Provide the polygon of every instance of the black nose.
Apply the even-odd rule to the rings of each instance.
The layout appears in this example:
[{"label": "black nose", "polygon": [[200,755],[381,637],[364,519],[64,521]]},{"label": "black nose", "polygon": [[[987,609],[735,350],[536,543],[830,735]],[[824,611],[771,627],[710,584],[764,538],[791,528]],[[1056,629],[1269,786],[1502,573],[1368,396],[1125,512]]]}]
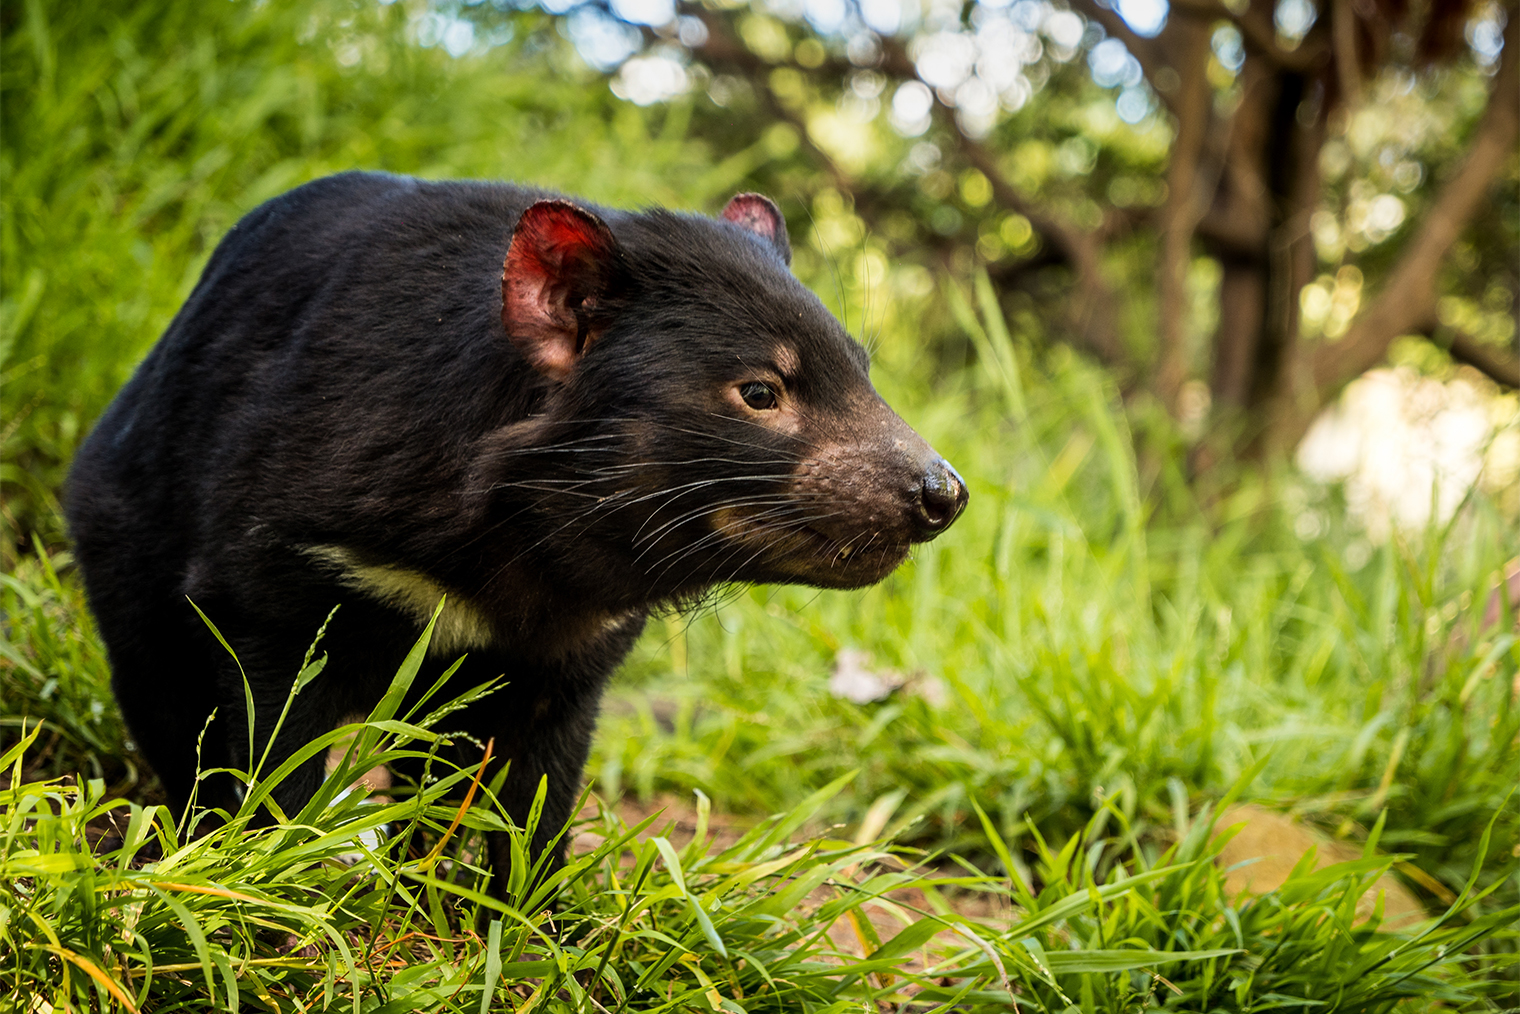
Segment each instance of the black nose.
[{"label": "black nose", "polygon": [[936,459],[930,465],[922,480],[921,497],[915,521],[920,532],[925,539],[932,539],[951,525],[966,507],[969,497],[965,483],[956,471],[944,459]]}]

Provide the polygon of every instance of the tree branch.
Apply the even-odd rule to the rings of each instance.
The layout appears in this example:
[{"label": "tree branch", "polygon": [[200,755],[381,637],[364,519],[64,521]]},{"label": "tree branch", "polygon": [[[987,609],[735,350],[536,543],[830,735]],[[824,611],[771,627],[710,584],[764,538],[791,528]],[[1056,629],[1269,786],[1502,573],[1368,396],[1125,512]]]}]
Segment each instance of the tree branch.
[{"label": "tree branch", "polygon": [[797,131],[801,145],[823,169],[837,189],[854,195],[858,188],[856,182],[810,137],[805,120],[784,104],[771,88],[765,74],[774,66],[759,58],[731,34],[725,21],[717,14],[702,8],[683,5],[682,10],[701,18],[708,32],[708,38],[700,48],[709,66],[739,73],[753,84],[771,116],[790,125]]},{"label": "tree branch", "polygon": [[[1119,39],[1140,64],[1143,72],[1152,85],[1156,85],[1159,72],[1172,64],[1164,42],[1167,30],[1157,37],[1149,38],[1136,34],[1117,13],[1093,0],[1069,0],[1072,9],[1101,26],[1111,36]],[[1156,91],[1170,107],[1173,103],[1172,96],[1157,87]]]},{"label": "tree branch", "polygon": [[[981,171],[991,183],[996,204],[1027,217],[1036,233],[1074,269],[1079,296],[1071,301],[1076,342],[1111,367],[1123,365],[1122,346],[1118,334],[1118,299],[1102,272],[1101,258],[1106,227],[1121,228],[1122,221],[1107,222],[1097,233],[1088,233],[1066,222],[1021,194],[1006,178],[993,154],[978,142],[966,136],[952,120],[945,125],[967,162]],[[841,190],[856,194],[856,183],[809,137],[804,120],[772,94],[765,76],[776,66],[794,66],[790,60],[778,65],[762,60],[733,35],[723,14],[684,3],[681,10],[702,19],[709,37],[700,50],[703,60],[716,70],[729,70],[753,82],[772,113],[798,128],[804,145]],[[916,70],[900,40],[883,38],[880,70],[896,80],[917,80]],[[854,68],[843,64],[825,63],[827,70],[842,75]],[[943,121],[950,111],[936,103],[935,115]]]},{"label": "tree branch", "polygon": [[1335,59],[1335,66],[1342,104],[1353,111],[1361,105],[1361,77],[1358,65],[1356,38],[1356,13],[1352,4],[1346,0],[1341,0],[1332,7],[1332,42]]},{"label": "tree branch", "polygon": [[1443,344],[1440,340],[1433,338],[1436,344],[1444,346],[1453,360],[1473,367],[1499,384],[1512,388],[1520,388],[1520,357],[1505,355],[1502,351],[1481,343],[1468,334],[1453,330],[1449,335],[1449,344]]},{"label": "tree branch", "polygon": [[991,153],[982,145],[966,136],[952,125],[963,156],[990,181],[997,204],[1025,216],[1039,234],[1060,250],[1077,275],[1078,297],[1072,301],[1073,322],[1081,345],[1111,367],[1122,366],[1124,357],[1118,331],[1118,297],[1108,282],[1102,268],[1102,243],[1099,237],[1063,221],[1031,201],[1009,182]]},{"label": "tree branch", "polygon": [[1251,0],[1244,13],[1236,14],[1220,0],[1171,0],[1172,10],[1211,20],[1225,20],[1234,23],[1240,30],[1249,49],[1257,53],[1279,68],[1299,72],[1309,72],[1319,66],[1329,52],[1318,24],[1296,48],[1289,50],[1282,48],[1277,41],[1273,4],[1268,0]]},{"label": "tree branch", "polygon": [[[1040,237],[1060,251],[1077,276],[1078,297],[1072,301],[1072,320],[1078,344],[1111,368],[1122,368],[1125,358],[1118,328],[1120,316],[1117,294],[1108,283],[1102,268],[1103,239],[1111,226],[1118,227],[1119,221],[1106,221],[1095,233],[1085,231],[1038,205],[1012,185],[1000,167],[994,154],[979,142],[965,135],[952,120],[945,126],[956,141],[963,157],[989,180],[996,204],[1025,216]],[[896,74],[907,68],[906,78],[917,79],[916,70],[900,40],[891,38],[882,39],[883,67]],[[936,101],[934,108],[936,116],[944,120],[950,111]]]},{"label": "tree branch", "polygon": [[1485,202],[1490,189],[1505,162],[1514,155],[1515,142],[1520,133],[1520,18],[1511,6],[1499,71],[1495,76],[1488,104],[1464,162],[1442,187],[1436,201],[1423,216],[1420,227],[1402,253],[1378,297],[1354,321],[1344,339],[1319,345],[1312,358],[1313,385],[1321,396],[1328,395],[1381,360],[1394,337],[1422,329],[1434,316],[1437,277],[1443,259]]},{"label": "tree branch", "polygon": [[1190,19],[1172,28],[1178,51],[1174,69],[1180,78],[1174,108],[1178,122],[1167,170],[1167,198],[1156,218],[1162,246],[1157,282],[1159,355],[1155,375],[1156,394],[1170,411],[1175,409],[1176,398],[1188,374],[1186,339],[1187,307],[1186,278],[1191,259],[1192,243],[1197,223],[1211,203],[1212,188],[1199,172],[1211,115],[1212,91],[1205,75],[1210,48],[1208,25]]},{"label": "tree branch", "polygon": [[1503,165],[1514,156],[1515,141],[1520,134],[1520,14],[1510,0],[1502,55],[1486,107],[1464,160],[1446,181],[1388,275],[1379,294],[1357,315],[1346,335],[1338,341],[1298,347],[1284,398],[1272,422],[1271,445],[1284,452],[1294,446],[1307,430],[1317,410],[1347,383],[1383,360],[1391,341],[1402,334],[1425,333],[1434,325],[1438,273],[1445,256],[1480,209]]}]

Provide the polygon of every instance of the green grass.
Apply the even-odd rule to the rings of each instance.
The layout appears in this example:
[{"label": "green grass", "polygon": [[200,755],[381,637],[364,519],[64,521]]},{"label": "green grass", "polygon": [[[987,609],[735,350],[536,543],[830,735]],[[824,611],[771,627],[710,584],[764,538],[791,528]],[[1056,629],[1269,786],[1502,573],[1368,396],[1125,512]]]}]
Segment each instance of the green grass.
[{"label": "green grass", "polygon": [[[1380,907],[1358,924],[1358,899],[1402,856],[1377,854],[1381,819],[1359,860],[1315,871],[1310,855],[1277,891],[1258,900],[1230,898],[1215,858],[1230,834],[1214,836],[1210,806],[1194,816],[1182,795],[1174,798],[1178,839],[1157,855],[1113,798],[1056,851],[1031,822],[1032,872],[978,808],[985,840],[1008,875],[989,875],[968,863],[890,842],[796,835],[855,778],[848,772],[724,847],[707,847],[708,803],[700,794],[695,836],[680,852],[664,834],[642,837],[657,816],[631,829],[604,810],[565,829],[594,835],[552,874],[525,852],[537,818],[513,833],[513,863],[505,888],[488,895],[489,874],[474,864],[485,831],[511,828],[488,784],[437,759],[434,726],[453,704],[426,714],[396,712],[426,650],[426,632],[368,719],[325,736],[272,772],[242,773],[250,788],[240,811],[210,833],[190,818],[108,795],[101,780],[28,778],[27,757],[45,727],[32,726],[0,758],[10,777],[0,803],[0,997],[22,1009],[35,1002],[117,1009],[652,1011],[1038,1010],[1271,1010],[1289,1002],[1342,1010],[1385,1010],[1406,999],[1422,1005],[1482,1005],[1487,961],[1471,945],[1507,933],[1520,908],[1493,905],[1502,881],[1479,888],[1498,813],[1483,830],[1472,871],[1447,912],[1413,931],[1380,933]],[[256,830],[249,822],[274,786],[306,756],[353,736],[343,765],[303,811]],[[409,756],[426,757],[437,780],[398,801],[369,802],[338,790],[367,768]],[[961,914],[955,902],[973,894],[996,900],[1006,917],[977,920]],[[324,655],[302,670],[291,691],[325,671]],[[474,808],[445,801],[466,785]],[[1253,782],[1253,768],[1220,804]],[[426,846],[402,855],[406,839]],[[374,838],[382,824],[401,833]]]}]

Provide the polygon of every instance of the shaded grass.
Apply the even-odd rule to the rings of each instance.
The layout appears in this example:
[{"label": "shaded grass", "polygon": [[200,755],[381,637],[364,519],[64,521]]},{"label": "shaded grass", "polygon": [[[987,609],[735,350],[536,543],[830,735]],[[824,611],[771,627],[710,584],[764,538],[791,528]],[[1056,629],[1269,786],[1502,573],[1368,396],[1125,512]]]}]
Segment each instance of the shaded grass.
[{"label": "shaded grass", "polygon": [[85,604],[83,591],[75,579],[60,579],[57,566],[71,567],[69,555],[49,556],[37,544],[38,553],[24,558],[13,572],[0,573],[0,727],[0,745],[14,746],[28,726],[41,736],[28,754],[27,776],[61,777],[66,775],[107,781],[115,795],[141,790],[146,773],[137,770],[127,744],[122,720],[111,694],[108,663]]}]

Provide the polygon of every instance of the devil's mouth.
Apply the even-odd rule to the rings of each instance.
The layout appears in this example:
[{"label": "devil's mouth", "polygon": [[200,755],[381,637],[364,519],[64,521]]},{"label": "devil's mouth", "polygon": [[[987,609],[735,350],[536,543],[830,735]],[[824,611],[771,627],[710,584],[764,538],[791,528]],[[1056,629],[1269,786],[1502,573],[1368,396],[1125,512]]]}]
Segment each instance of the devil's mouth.
[{"label": "devil's mouth", "polygon": [[857,536],[844,541],[812,527],[807,527],[801,530],[811,538],[812,542],[825,552],[820,553],[820,558],[829,558],[833,563],[842,564],[861,559],[874,548],[882,549],[887,547],[877,534],[863,537]]},{"label": "devil's mouth", "polygon": [[771,559],[772,565],[803,579],[828,581],[833,578],[850,585],[874,582],[887,574],[906,558],[909,546],[886,537],[880,532],[862,533],[845,540],[809,526],[786,533],[772,533],[777,552]]},{"label": "devil's mouth", "polygon": [[[776,526],[732,510],[714,518],[729,541],[759,551],[755,564],[769,573],[758,580],[798,580],[810,583],[855,587],[880,580],[906,558],[910,547],[906,541],[894,539],[879,531],[865,531],[844,539],[810,525],[791,527]],[[734,578],[745,579],[746,575],[737,573]]]}]

